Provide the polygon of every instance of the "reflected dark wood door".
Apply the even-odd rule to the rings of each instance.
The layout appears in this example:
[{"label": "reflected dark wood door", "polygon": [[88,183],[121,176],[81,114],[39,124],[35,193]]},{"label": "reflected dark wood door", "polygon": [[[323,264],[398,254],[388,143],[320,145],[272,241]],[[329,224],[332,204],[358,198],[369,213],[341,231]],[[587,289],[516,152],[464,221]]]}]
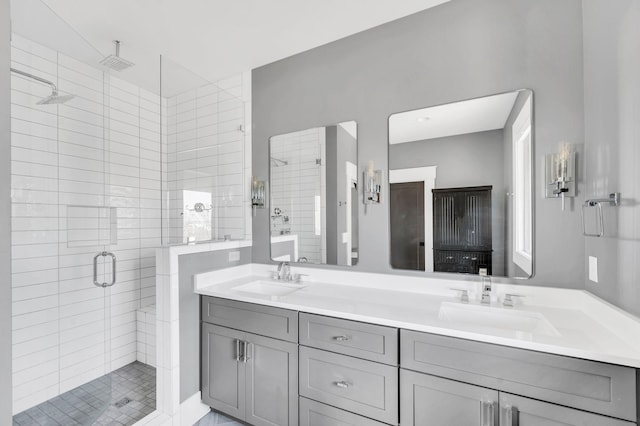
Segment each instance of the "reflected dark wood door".
[{"label": "reflected dark wood door", "polygon": [[425,270],[425,262],[424,243],[425,239],[424,206],[424,182],[409,182],[407,183],[396,183],[390,185],[391,211],[391,264],[393,268],[417,270]]}]

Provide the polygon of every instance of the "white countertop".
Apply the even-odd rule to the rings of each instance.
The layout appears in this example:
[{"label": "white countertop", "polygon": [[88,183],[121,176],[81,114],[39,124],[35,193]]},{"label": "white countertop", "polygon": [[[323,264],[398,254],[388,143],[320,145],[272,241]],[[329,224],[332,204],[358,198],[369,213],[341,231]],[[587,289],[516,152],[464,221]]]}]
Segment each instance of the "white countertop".
[{"label": "white countertop", "polygon": [[[275,269],[274,265],[251,264],[195,275],[195,291],[199,294],[247,302],[437,334],[621,365],[640,368],[640,319],[633,316],[607,303],[585,291],[564,289],[535,287],[523,285],[493,284],[492,303],[488,311],[478,301],[479,283],[435,278],[425,278],[312,268],[293,267],[291,272],[308,274],[302,288],[285,296],[272,296],[240,291],[234,288],[258,280],[267,282]],[[484,315],[488,312],[519,318],[543,318],[548,327],[537,327],[525,332],[496,327],[481,327],[471,322],[462,322],[443,319],[441,308],[443,302],[446,307]],[[527,296],[513,308],[504,307],[501,302],[505,293],[517,293]],[[465,288],[469,290],[471,302],[463,305],[452,288]]]}]

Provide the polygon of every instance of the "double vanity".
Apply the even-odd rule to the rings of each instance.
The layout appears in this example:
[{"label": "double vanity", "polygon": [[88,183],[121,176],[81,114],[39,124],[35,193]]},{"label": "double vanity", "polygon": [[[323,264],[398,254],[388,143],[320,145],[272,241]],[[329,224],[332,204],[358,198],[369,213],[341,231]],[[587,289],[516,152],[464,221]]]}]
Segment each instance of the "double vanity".
[{"label": "double vanity", "polygon": [[[274,279],[274,265],[249,264],[195,276],[195,291],[201,295],[201,385],[203,402],[216,410],[253,425],[360,425],[477,425],[481,426],[576,425],[608,426],[637,425],[640,354],[640,323],[634,318],[583,291],[494,284],[487,304],[481,304],[480,282],[396,276],[312,268],[294,268],[302,279],[299,283]],[[459,296],[466,291],[470,300],[466,302]],[[514,292],[526,297],[506,297]]]}]

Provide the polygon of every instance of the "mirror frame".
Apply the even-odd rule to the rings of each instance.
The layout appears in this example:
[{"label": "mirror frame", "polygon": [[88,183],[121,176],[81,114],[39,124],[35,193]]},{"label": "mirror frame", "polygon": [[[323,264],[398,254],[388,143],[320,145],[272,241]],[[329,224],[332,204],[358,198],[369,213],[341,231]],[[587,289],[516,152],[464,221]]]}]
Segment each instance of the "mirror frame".
[{"label": "mirror frame", "polygon": [[389,265],[392,271],[404,274],[410,274],[418,276],[436,277],[446,279],[467,279],[477,276],[474,274],[470,274],[434,271],[431,272],[406,269],[400,269],[392,267],[391,238],[391,202],[390,198],[391,190],[391,184],[390,180],[391,168],[390,144],[391,134],[390,118],[395,115],[428,108],[438,107],[460,102],[470,101],[483,98],[517,92],[518,93],[526,91],[530,92],[531,108],[530,114],[531,120],[531,197],[530,203],[531,227],[531,248],[532,252],[531,267],[531,274],[527,277],[491,275],[492,279],[496,279],[500,281],[518,280],[523,281],[534,278],[536,271],[536,219],[535,215],[536,209],[536,194],[537,188],[536,181],[537,177],[536,170],[536,132],[535,93],[533,89],[529,88],[518,88],[516,89],[476,96],[428,106],[415,108],[391,113],[387,118],[387,181],[385,185],[389,202],[387,208],[387,218],[388,232],[387,239],[389,254],[388,259]]}]

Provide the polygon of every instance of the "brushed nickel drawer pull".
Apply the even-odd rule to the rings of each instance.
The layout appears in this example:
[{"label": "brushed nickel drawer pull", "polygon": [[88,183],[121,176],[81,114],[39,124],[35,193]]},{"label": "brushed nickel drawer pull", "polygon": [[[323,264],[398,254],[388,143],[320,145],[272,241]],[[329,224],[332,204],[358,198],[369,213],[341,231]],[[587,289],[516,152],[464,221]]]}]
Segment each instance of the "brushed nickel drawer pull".
[{"label": "brushed nickel drawer pull", "polygon": [[338,382],[334,382],[334,385],[340,388],[345,389],[349,388],[350,386],[350,384],[348,382],[344,381],[336,381]]},{"label": "brushed nickel drawer pull", "polygon": [[345,335],[340,335],[338,336],[334,336],[333,339],[334,340],[339,342],[348,341],[350,340],[350,337]]}]

